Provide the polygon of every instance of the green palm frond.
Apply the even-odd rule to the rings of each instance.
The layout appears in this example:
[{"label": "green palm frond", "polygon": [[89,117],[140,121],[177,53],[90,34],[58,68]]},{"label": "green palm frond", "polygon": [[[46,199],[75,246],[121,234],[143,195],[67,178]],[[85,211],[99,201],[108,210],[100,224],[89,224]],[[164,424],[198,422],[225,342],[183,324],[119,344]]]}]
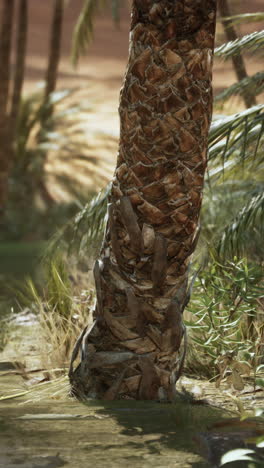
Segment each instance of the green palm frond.
[{"label": "green palm frond", "polygon": [[115,24],[119,25],[120,21],[120,14],[121,0],[113,0],[111,1],[112,7],[112,16],[115,23]]},{"label": "green palm frond", "polygon": [[74,66],[76,66],[81,55],[84,54],[87,48],[91,42],[93,38],[93,24],[94,18],[100,9],[106,6],[108,0],[85,0],[83,7],[76,24],[73,35],[72,55],[72,59]]},{"label": "green palm frond", "polygon": [[227,254],[236,255],[241,255],[246,247],[248,246],[250,239],[252,239],[252,232],[255,236],[257,235],[260,239],[263,237],[264,229],[264,194],[262,190],[262,193],[257,194],[246,204],[233,221],[224,230],[218,245],[218,253],[224,256]]},{"label": "green palm frond", "polygon": [[231,96],[241,96],[246,93],[256,96],[264,91],[264,72],[257,72],[256,74],[250,77],[247,77],[240,81],[232,85],[223,91],[214,98],[215,102],[224,101],[228,100]]},{"label": "green palm frond", "polygon": [[100,244],[102,239],[106,221],[107,207],[107,201],[110,190],[110,185],[91,198],[80,211],[52,236],[45,251],[45,259],[52,259],[58,250],[63,250],[78,256],[81,257],[93,256]]},{"label": "green palm frond", "polygon": [[207,244],[214,245],[218,242],[221,237],[226,226],[232,224],[240,211],[247,205],[252,198],[264,192],[264,183],[262,182],[264,173],[263,167],[257,177],[250,171],[241,174],[241,171],[236,171],[235,175],[228,172],[225,177],[215,181],[211,186],[205,183],[201,222],[203,227],[201,237]]},{"label": "green palm frond", "polygon": [[256,156],[263,139],[264,133],[264,105],[258,105],[244,111],[228,116],[222,116],[214,120],[211,126],[209,136],[209,160],[220,158],[224,161],[228,159],[235,152],[239,153],[239,160],[244,162],[249,145],[254,143],[254,149],[250,148],[250,154]]},{"label": "green palm frond", "polygon": [[253,51],[263,52],[264,40],[264,30],[260,30],[262,31],[257,31],[230,42],[226,43],[215,49],[215,55],[222,58],[226,60],[242,51],[248,50]]},{"label": "green palm frond", "polygon": [[73,223],[73,235],[69,250],[77,250],[81,254],[83,252],[87,253],[91,248],[94,249],[95,245],[99,243],[102,237],[105,225],[107,209],[107,201],[110,190],[110,184],[105,190],[101,191],[90,200],[85,206],[76,216]]},{"label": "green palm frond", "polygon": [[[18,119],[15,146],[15,155],[17,159],[16,163],[20,166],[23,165],[22,159],[27,157],[29,139],[35,128],[38,126],[40,127],[39,132],[46,137],[41,141],[48,141],[47,134],[48,134],[48,130],[42,121],[42,116],[44,111],[52,106],[60,104],[77,91],[77,87],[73,88],[69,88],[51,93],[47,102],[43,103],[43,91],[37,91],[25,97],[21,101]],[[56,118],[56,113],[51,117],[53,122]],[[42,150],[41,145],[39,143],[37,150]]]},{"label": "green palm frond", "polygon": [[15,153],[19,155],[20,160],[25,151],[25,150],[29,137],[31,131],[39,119],[39,111],[42,100],[43,93],[41,91],[37,91],[22,99],[21,100],[18,118],[17,127],[15,146]]},{"label": "green palm frond", "polygon": [[[260,22],[264,21],[264,13],[262,12],[257,12],[255,13],[247,13],[229,16],[224,18],[225,20],[231,20],[233,24],[242,24],[246,23],[246,24],[254,22]],[[220,18],[221,21],[223,18]]]},{"label": "green palm frond", "polygon": [[93,27],[94,19],[97,13],[108,6],[111,6],[113,19],[116,24],[119,24],[120,18],[120,0],[85,0],[83,7],[76,24],[73,35],[72,54],[72,61],[74,66],[76,66],[81,55],[85,53],[93,38],[93,33],[94,29]]},{"label": "green palm frond", "polygon": [[[86,255],[99,246],[104,231],[107,208],[107,198],[109,193],[110,187],[108,187],[92,198],[72,221],[68,224],[64,230],[57,235],[52,247],[61,244],[63,238],[67,237],[71,251],[77,251],[82,255]],[[247,130],[247,143],[254,142],[256,147],[261,125],[258,119],[261,118],[261,123],[264,119],[263,106],[256,106],[256,107],[231,116],[225,116],[213,122],[210,134],[210,160],[220,156],[224,149],[227,156],[234,152],[235,148],[240,147],[244,145],[243,136],[246,118],[249,119]],[[228,138],[229,133],[235,134]],[[218,171],[222,173],[222,166]],[[262,136],[264,132],[262,127]],[[251,156],[253,151],[250,151]]]}]

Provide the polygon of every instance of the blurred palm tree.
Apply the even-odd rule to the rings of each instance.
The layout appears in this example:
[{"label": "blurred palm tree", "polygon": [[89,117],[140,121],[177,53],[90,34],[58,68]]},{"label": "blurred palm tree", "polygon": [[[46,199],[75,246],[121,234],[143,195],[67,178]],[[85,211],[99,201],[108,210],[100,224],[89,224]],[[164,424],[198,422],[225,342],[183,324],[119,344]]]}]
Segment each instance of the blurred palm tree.
[{"label": "blurred palm tree", "polygon": [[2,19],[0,35],[0,74],[1,78],[0,99],[0,217],[4,212],[7,199],[7,193],[8,189],[7,184],[10,165],[11,154],[9,121],[8,104],[8,98],[10,86],[10,64],[11,52],[12,32],[14,8],[14,0],[4,0],[2,6],[2,13],[1,17]]},{"label": "blurred palm tree", "polygon": [[63,24],[64,7],[65,1],[63,0],[54,0],[53,17],[51,27],[50,38],[49,55],[45,81],[44,99],[43,103],[44,105],[42,118],[44,124],[51,115],[52,113],[52,106],[48,105],[50,97],[55,90],[57,81],[58,71],[61,53],[62,32]]},{"label": "blurred palm tree", "polygon": [[11,108],[10,113],[10,130],[13,135],[11,139],[13,142],[13,140],[17,130],[18,117],[21,101],[24,79],[25,72],[26,50],[27,43],[28,25],[28,0],[20,0],[19,4],[18,17],[18,26],[16,44],[16,60],[14,74],[12,96]]},{"label": "blurred palm tree", "polygon": [[[15,0],[4,0],[2,7],[2,21],[0,35],[0,71],[1,77],[0,102],[0,213],[4,213],[8,197],[8,180],[12,166],[17,164],[17,151],[20,160],[24,158],[21,152],[21,143],[25,147],[33,127],[38,121],[44,133],[43,127],[52,114],[52,105],[50,99],[56,87],[57,76],[60,57],[60,49],[62,34],[62,29],[64,5],[64,0],[55,0],[53,18],[51,30],[50,51],[45,83],[45,88],[42,106],[37,106],[37,113],[32,116],[32,108],[28,109],[27,117],[24,115],[25,103],[22,99],[22,95],[24,79],[28,29],[28,0],[18,0],[18,12],[15,54],[14,76],[11,80],[10,67],[13,29],[15,22]],[[35,102],[36,95],[27,101],[30,105]],[[20,177],[24,179],[24,173]],[[14,172],[18,172],[16,167]]]}]

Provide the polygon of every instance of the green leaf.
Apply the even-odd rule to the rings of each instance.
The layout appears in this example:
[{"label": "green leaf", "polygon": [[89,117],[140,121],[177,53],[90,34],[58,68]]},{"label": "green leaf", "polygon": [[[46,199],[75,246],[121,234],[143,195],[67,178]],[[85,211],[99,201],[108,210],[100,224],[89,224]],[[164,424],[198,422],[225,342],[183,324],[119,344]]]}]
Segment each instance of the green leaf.
[{"label": "green leaf", "polygon": [[[209,134],[209,160],[221,160],[221,164],[225,163],[235,151],[240,150],[239,159],[240,164],[246,157],[245,150],[247,146],[246,145],[252,142],[255,142],[255,149],[253,153],[257,151],[260,139],[264,134],[264,129],[262,125],[264,122],[264,105],[258,105],[244,111],[228,116],[224,116],[216,117],[212,123]],[[233,160],[227,164],[233,166],[238,163],[236,160]],[[249,155],[253,155],[251,150]],[[225,144],[228,139],[228,145]]]},{"label": "green leaf", "polygon": [[258,378],[256,380],[256,385],[261,387],[264,388],[264,379]]},{"label": "green leaf", "polygon": [[224,59],[228,59],[242,51],[248,50],[253,51],[258,51],[263,53],[264,39],[264,30],[260,30],[262,31],[257,31],[222,45],[215,49],[215,55]]},{"label": "green leaf", "polygon": [[245,13],[222,18],[220,19],[231,20],[234,25],[237,24],[242,24],[246,23],[247,24],[253,22],[260,22],[264,21],[264,13],[262,12],[258,12],[254,13]]},{"label": "green leaf", "polygon": [[216,102],[229,100],[228,99],[233,96],[241,96],[246,93],[256,96],[264,91],[264,72],[257,72],[255,75],[245,78],[240,81],[233,84],[229,87],[216,96],[215,95],[214,101]]},{"label": "green leaf", "polygon": [[256,441],[256,446],[259,448],[264,448],[264,436],[259,437]]},{"label": "green leaf", "polygon": [[76,66],[81,55],[85,53],[93,38],[94,29],[93,25],[96,14],[104,8],[105,8],[110,4],[111,6],[113,19],[116,25],[118,25],[120,20],[119,12],[120,10],[120,0],[85,0],[84,4],[76,24],[73,35],[72,52],[72,61],[74,66]]},{"label": "green leaf", "polygon": [[248,456],[254,454],[254,452],[253,450],[245,449],[236,449],[228,452],[224,455],[223,455],[221,459],[220,466],[222,466],[228,463],[234,462],[237,461],[241,461],[245,460],[254,461],[253,457]]},{"label": "green leaf", "polygon": [[99,9],[107,5],[107,0],[85,0],[85,1],[74,30],[73,36],[72,55],[72,60],[75,67],[80,57],[80,56],[84,54],[91,42],[93,38],[93,24],[94,18]]},{"label": "green leaf", "polygon": [[228,225],[224,230],[217,248],[220,255],[225,255],[229,252],[232,255],[240,255],[247,241],[247,237],[245,237],[245,232],[250,232],[253,228],[258,230],[262,234],[264,230],[264,192],[252,198],[248,203],[238,214],[231,224]]}]

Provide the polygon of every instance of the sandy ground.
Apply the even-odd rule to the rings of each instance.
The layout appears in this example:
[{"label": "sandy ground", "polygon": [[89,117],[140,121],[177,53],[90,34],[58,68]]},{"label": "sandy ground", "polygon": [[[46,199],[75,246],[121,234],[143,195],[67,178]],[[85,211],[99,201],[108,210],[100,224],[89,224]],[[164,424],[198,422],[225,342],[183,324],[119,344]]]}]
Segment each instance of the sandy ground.
[{"label": "sandy ground", "polygon": [[[119,131],[118,107],[119,93],[126,65],[128,49],[129,19],[128,1],[123,0],[120,29],[114,27],[110,11],[100,15],[95,23],[94,33],[94,40],[86,56],[81,59],[77,69],[73,68],[70,60],[71,40],[73,29],[84,0],[69,1],[65,12],[62,51],[58,84],[58,88],[77,86],[82,89],[74,98],[77,103],[87,102],[87,111],[82,113],[80,129],[86,133],[88,146],[85,152],[85,156],[76,154],[76,159],[72,153],[70,158],[64,155],[60,157],[55,153],[50,156],[47,167],[48,173],[60,172],[67,176],[74,172],[75,181],[85,184],[89,190],[105,186],[111,178],[115,164]],[[45,0],[29,0],[30,23],[25,92],[31,92],[39,81],[43,80],[47,63],[47,59],[49,40],[49,32],[53,2]],[[213,85],[216,93],[235,81],[235,76],[231,63],[215,60]],[[263,0],[243,1],[243,7],[234,1],[236,12],[240,11],[248,12],[261,11],[263,7]],[[248,73],[252,74],[262,69],[261,58],[246,57]],[[253,23],[240,27],[240,33],[252,32],[263,25]],[[62,193],[52,183],[53,198],[62,198]],[[219,24],[217,30],[217,41],[223,41],[224,37]],[[238,104],[241,108],[242,103]]]},{"label": "sandy ground", "polygon": [[[12,319],[8,344],[0,353],[0,376],[1,380],[0,399],[8,395],[19,394],[26,390],[33,391],[32,397],[34,401],[34,392],[36,390],[35,401],[43,399],[53,392],[46,387],[36,387],[35,385],[54,375],[63,379],[58,381],[58,399],[66,399],[69,389],[65,373],[69,365],[68,361],[63,361],[60,350],[53,347],[52,352],[47,342],[47,332],[42,328],[35,315],[31,313],[28,308]],[[251,412],[258,408],[263,408],[264,398],[264,389],[257,385],[254,391],[253,373],[248,377],[243,376],[244,388],[240,391],[235,390],[224,378],[219,387],[213,382],[198,379],[196,375],[192,375],[183,375],[177,385],[177,389],[181,392],[185,388],[198,400],[206,399],[211,405],[235,412],[243,407],[245,411]],[[263,373],[259,373],[258,377],[263,379]],[[53,386],[57,387],[56,379]],[[54,374],[53,369],[59,371]]]}]

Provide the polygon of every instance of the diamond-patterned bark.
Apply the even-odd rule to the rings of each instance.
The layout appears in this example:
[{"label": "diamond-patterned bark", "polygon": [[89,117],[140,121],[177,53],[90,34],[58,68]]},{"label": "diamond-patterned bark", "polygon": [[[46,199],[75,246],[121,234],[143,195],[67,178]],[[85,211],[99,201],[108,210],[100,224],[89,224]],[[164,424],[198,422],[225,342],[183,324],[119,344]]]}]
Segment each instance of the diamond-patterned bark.
[{"label": "diamond-patterned bark", "polygon": [[108,222],[100,259],[94,268],[97,293],[97,306],[94,314],[95,324],[78,343],[82,345],[82,361],[74,373],[69,373],[75,393],[109,399],[128,397],[143,399],[173,398],[177,373],[177,358],[184,331],[181,316],[187,300],[188,265],[197,241],[199,230],[199,215],[202,197],[203,181],[206,165],[207,139],[212,107],[211,73],[215,26],[216,0],[160,0],[134,0],[132,10],[131,36],[129,59],[123,87],[121,91],[120,110],[121,133],[118,160],[109,201]]}]

